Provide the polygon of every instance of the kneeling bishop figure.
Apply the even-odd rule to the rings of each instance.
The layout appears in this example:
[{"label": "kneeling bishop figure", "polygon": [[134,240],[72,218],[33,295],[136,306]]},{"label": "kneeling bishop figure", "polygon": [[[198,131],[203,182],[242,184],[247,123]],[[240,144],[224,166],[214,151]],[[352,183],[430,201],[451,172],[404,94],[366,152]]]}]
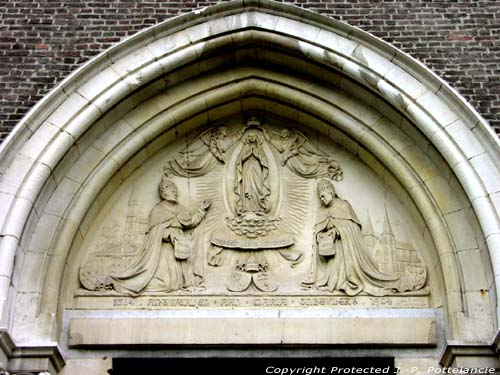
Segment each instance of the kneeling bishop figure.
[{"label": "kneeling bishop figure", "polygon": [[210,201],[203,201],[199,207],[190,210],[178,202],[178,189],[174,182],[164,175],[159,185],[159,192],[161,200],[150,212],[145,243],[143,250],[131,265],[121,273],[108,275],[109,282],[116,291],[132,295],[136,295],[144,291],[167,292],[203,286],[203,260],[201,236],[196,234],[195,228],[200,224],[210,206]]},{"label": "kneeling bishop figure", "polygon": [[369,295],[378,296],[390,294],[400,291],[401,280],[398,276],[385,274],[379,270],[366,245],[361,230],[361,225],[350,203],[338,197],[332,181],[325,179],[319,179],[317,186],[317,191],[321,206],[319,210],[319,219],[315,226],[316,251],[319,258],[319,264],[323,266],[323,276],[314,275],[316,284],[319,289],[342,292],[349,296],[354,296],[364,292]]}]

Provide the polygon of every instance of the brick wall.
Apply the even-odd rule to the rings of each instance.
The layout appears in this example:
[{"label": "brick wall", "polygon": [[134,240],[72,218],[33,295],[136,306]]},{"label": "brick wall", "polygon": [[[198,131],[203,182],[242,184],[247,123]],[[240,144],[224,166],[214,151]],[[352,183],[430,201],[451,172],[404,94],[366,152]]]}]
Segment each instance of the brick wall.
[{"label": "brick wall", "polygon": [[[147,1],[129,0],[74,0],[62,1],[0,0],[0,142],[30,108],[52,88],[72,71],[92,57],[124,38],[170,17],[219,2],[176,0]],[[296,0],[285,1],[346,22],[378,36],[420,60],[448,82],[461,93],[500,134],[500,0],[468,0]]]}]

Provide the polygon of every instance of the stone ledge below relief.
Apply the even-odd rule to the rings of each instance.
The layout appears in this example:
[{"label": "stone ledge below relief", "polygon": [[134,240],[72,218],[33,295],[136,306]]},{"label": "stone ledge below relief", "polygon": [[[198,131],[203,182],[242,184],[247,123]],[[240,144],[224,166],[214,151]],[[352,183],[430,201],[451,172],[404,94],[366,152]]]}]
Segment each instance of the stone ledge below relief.
[{"label": "stone ledge below relief", "polygon": [[[371,317],[351,317],[347,318],[233,318],[226,319],[214,318],[143,319],[137,318],[110,319],[108,318],[72,319],[69,328],[69,348],[75,348],[89,346],[109,346],[115,348],[119,345],[150,347],[154,345],[246,345],[250,344],[265,345],[316,345],[320,344],[333,345],[366,345],[389,346],[399,345],[418,346],[437,346],[437,325],[434,317],[415,317],[409,318],[391,317],[387,318]],[[352,327],[356,327],[356,334],[353,335]]]}]

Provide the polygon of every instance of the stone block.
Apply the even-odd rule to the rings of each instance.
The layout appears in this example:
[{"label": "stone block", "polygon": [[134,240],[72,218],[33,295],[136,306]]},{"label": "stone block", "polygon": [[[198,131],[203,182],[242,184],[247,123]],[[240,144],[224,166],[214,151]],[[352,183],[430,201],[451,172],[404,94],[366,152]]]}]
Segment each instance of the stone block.
[{"label": "stone block", "polygon": [[411,138],[401,131],[399,127],[395,124],[385,117],[382,117],[373,125],[372,129],[376,132],[392,147],[396,150],[400,152],[407,147],[414,144],[414,142]]},{"label": "stone block", "polygon": [[114,125],[108,128],[99,138],[94,140],[93,146],[104,154],[110,153],[114,147],[117,147],[117,144],[122,144],[126,142],[126,139],[129,134],[133,132],[132,128],[127,122],[123,121],[118,121]]},{"label": "stone block", "polygon": [[[249,27],[250,26],[255,26],[255,12],[247,12],[249,13],[237,14],[232,14],[224,17],[226,24],[228,29],[236,31],[240,29]],[[258,17],[267,17],[277,22],[277,20],[275,16],[260,13]],[[274,27],[275,22],[272,26]]]},{"label": "stone block", "polygon": [[436,327],[433,318],[359,318],[323,319],[285,319],[282,336],[282,343],[299,344],[329,344],[362,345],[372,344],[383,345],[436,345]]},{"label": "stone block", "polygon": [[340,35],[325,29],[321,29],[316,38],[314,42],[320,45],[345,56],[350,56],[358,46],[359,44],[355,42]]},{"label": "stone block", "polygon": [[500,183],[500,171],[498,166],[490,155],[486,153],[481,154],[471,158],[470,161],[476,172],[480,177],[483,184],[484,184],[486,191],[490,194],[499,192],[500,190],[499,181]]},{"label": "stone block", "polygon": [[429,141],[414,124],[406,119],[400,119],[399,123],[402,131],[421,149],[425,152],[431,143]]},{"label": "stone block", "polygon": [[132,319],[128,318],[118,319],[72,319],[69,328],[69,347],[129,345],[139,346],[150,345],[205,345],[209,344],[222,345],[254,344],[265,345],[327,344],[344,345],[403,345],[434,346],[436,342],[436,327],[434,319],[429,317],[396,318],[249,318],[214,318]]},{"label": "stone block", "polygon": [[74,181],[68,178],[64,178],[53,193],[48,201],[44,211],[49,214],[57,216],[62,216],[67,208],[68,205],[73,198],[77,191],[81,187],[80,183]]},{"label": "stone block", "polygon": [[[365,126],[370,127],[379,122],[383,117],[381,113],[375,109],[369,106],[362,105],[362,103],[356,99],[344,97],[343,100],[337,101],[337,105],[348,113],[354,116]],[[397,124],[392,126],[397,127]]]},{"label": "stone block", "polygon": [[78,183],[83,183],[97,166],[105,159],[105,154],[101,150],[96,147],[100,144],[93,146],[86,150],[86,152],[81,155],[66,175],[67,178]]},{"label": "stone block", "polygon": [[442,126],[440,127],[445,127],[453,122],[457,121],[458,117],[457,113],[452,110],[449,105],[444,102],[438,95],[429,91],[420,97],[416,102],[428,113],[432,113],[434,119]]},{"label": "stone block", "polygon": [[500,217],[500,191],[495,193],[490,194],[490,198],[496,210]]},{"label": "stone block", "polygon": [[95,105],[91,103],[75,116],[70,119],[65,126],[63,130],[68,133],[72,136],[74,140],[79,139],[87,130],[92,124],[100,118],[101,114],[101,109]]},{"label": "stone block", "polygon": [[84,110],[89,104],[89,100],[85,98],[79,93],[73,93],[48,117],[46,121],[51,124],[57,127],[62,129],[66,124],[69,121],[77,114]]},{"label": "stone block", "polygon": [[[15,196],[11,194],[5,193],[0,192],[0,228],[2,228],[4,223],[6,219],[12,204],[13,204]],[[1,233],[3,234],[3,230]]]},{"label": "stone block", "polygon": [[461,203],[455,198],[455,193],[450,187],[448,182],[441,175],[437,175],[430,178],[425,181],[425,185],[429,188],[436,202],[440,209],[444,214],[464,209],[467,207],[462,207]]},{"label": "stone block", "polygon": [[408,96],[415,100],[422,96],[428,89],[422,83],[399,67],[395,65],[384,77],[387,81],[404,92]]},{"label": "stone block", "polygon": [[0,181],[0,192],[9,194],[13,195],[17,195],[19,187],[22,185],[23,181],[29,173],[30,170],[34,163],[34,161],[32,158],[22,154],[17,154],[13,161],[10,164],[8,168]]},{"label": "stone block", "polygon": [[177,138],[176,129],[168,125],[174,124],[174,121],[170,116],[168,121],[166,121],[167,127],[171,129],[166,131],[154,140],[147,144],[146,148],[148,155],[153,156],[165,146]]},{"label": "stone block", "polygon": [[453,341],[448,343],[440,359],[440,364],[445,367],[458,368],[462,367],[465,368],[484,368],[488,367],[493,368],[498,368],[500,365],[498,358],[498,354],[494,351],[493,345],[489,344],[467,344]]},{"label": "stone block", "polygon": [[33,206],[32,202],[24,198],[19,197],[14,199],[11,210],[10,214],[4,224],[1,230],[1,234],[7,236],[11,236],[20,239],[24,229],[25,225],[30,213]]},{"label": "stone block", "polygon": [[[111,67],[113,71],[123,78],[128,76],[132,73],[141,68],[148,65],[155,61],[155,56],[149,48],[143,47],[132,52],[118,58],[112,56],[113,63]],[[109,80],[116,80],[116,76],[110,72],[106,72],[109,77]]]},{"label": "stone block", "polygon": [[[107,113],[108,110],[138,87],[132,87],[134,82],[140,84],[144,83],[140,79],[142,72],[138,72],[122,80],[117,81],[117,82],[107,89],[104,93],[100,95],[92,101],[93,106],[97,107],[102,114]],[[161,71],[161,67],[158,63],[157,71]]]},{"label": "stone block", "polygon": [[479,197],[472,201],[472,205],[478,217],[479,222],[480,222],[484,237],[488,238],[489,235],[499,234],[500,220],[495,210],[489,197]]},{"label": "stone block", "polygon": [[78,93],[89,101],[93,101],[100,95],[120,81],[120,76],[112,67],[107,67],[98,73],[91,81],[85,82],[82,86],[78,88],[77,93]]},{"label": "stone block", "polygon": [[146,148],[144,148],[138,152],[120,168],[121,180],[125,180],[129,177],[139,168],[145,163],[147,162],[150,156]]},{"label": "stone block", "polygon": [[385,56],[381,54],[376,51],[361,45],[353,52],[352,57],[356,59],[361,65],[366,67],[375,72],[378,76],[383,77],[395,68],[395,65]]},{"label": "stone block", "polygon": [[153,54],[155,56],[160,59],[164,57],[173,51],[178,50],[184,48],[190,44],[190,40],[185,32],[178,32],[158,39],[154,41],[147,45],[147,47]]},{"label": "stone block", "polygon": [[41,270],[45,269],[47,260],[47,254],[41,253],[27,252],[24,259],[23,268],[24,272],[21,276],[19,285],[18,289],[20,293],[27,292],[34,292],[39,291],[43,282],[45,274]]},{"label": "stone block", "polygon": [[38,163],[38,162],[33,165],[28,177],[17,194],[17,198],[21,198],[26,200],[30,202],[36,202],[37,197],[45,184],[49,178],[51,171],[49,167],[42,162]]},{"label": "stone block", "polygon": [[481,154],[485,152],[484,148],[476,136],[472,132],[466,124],[461,120],[457,120],[446,127],[445,130],[450,136],[468,159],[472,158]]},{"label": "stone block", "polygon": [[209,121],[214,122],[218,121],[222,119],[227,116],[234,115],[232,114],[241,112],[241,100],[236,100],[231,102],[218,106],[211,108],[208,113]]},{"label": "stone block", "polygon": [[[158,61],[161,65],[163,67],[163,71],[167,73],[171,71],[176,70],[184,66],[188,63],[196,59],[199,55],[199,50],[203,48],[203,42],[201,42],[196,45],[189,45],[188,47],[173,51],[172,53],[167,55],[163,58],[159,59]],[[197,67],[197,63],[195,66]]]},{"label": "stone block", "polygon": [[471,227],[469,224],[467,216],[468,212],[464,210],[460,210],[449,213],[445,215],[445,219],[453,238],[453,240],[457,250],[477,249],[479,244],[475,241],[475,237]]},{"label": "stone block", "polygon": [[200,41],[208,38],[213,37],[219,34],[226,33],[228,30],[228,26],[223,18],[218,19],[214,18],[207,22],[201,23],[190,27],[185,30],[188,36],[192,43],[196,43]]},{"label": "stone block", "polygon": [[467,195],[469,201],[473,201],[479,198],[487,197],[487,193],[484,185],[472,166],[469,161],[463,160],[451,166],[457,179],[461,183],[463,188]]},{"label": "stone block", "polygon": [[479,249],[468,250],[460,251],[457,256],[460,262],[461,267],[463,272],[464,282],[468,290],[472,290],[476,291],[483,290],[485,291],[489,289],[489,286],[486,277],[486,269],[488,265],[484,265]]},{"label": "stone block", "polygon": [[[152,82],[163,74],[164,70],[163,66],[160,62],[152,61],[144,66],[123,78],[123,82],[126,83],[131,91],[134,91]],[[124,95],[115,95],[117,94],[113,93],[109,95],[108,94],[105,101],[100,103],[100,108],[104,109],[103,112],[109,108],[109,107],[120,100]],[[125,95],[128,91],[126,90],[122,90]]]},{"label": "stone block", "polygon": [[112,365],[110,357],[103,357],[101,358],[76,358],[68,359],[65,366],[59,374],[60,375],[78,375],[101,374],[108,374],[107,370],[111,369]]},{"label": "stone block", "polygon": [[29,157],[33,159],[39,158],[57,135],[60,130],[60,128],[54,125],[49,122],[43,122],[37,129],[35,133],[28,139],[23,148],[22,153]]},{"label": "stone block", "polygon": [[13,271],[13,267],[15,259],[13,255],[19,248],[17,239],[11,236],[0,236],[0,248],[2,256],[2,261],[0,265],[0,275],[5,277],[9,277]]},{"label": "stone block", "polygon": [[274,30],[285,35],[289,35],[294,36],[303,40],[310,41],[314,41],[320,32],[320,28],[287,18],[280,16]]}]

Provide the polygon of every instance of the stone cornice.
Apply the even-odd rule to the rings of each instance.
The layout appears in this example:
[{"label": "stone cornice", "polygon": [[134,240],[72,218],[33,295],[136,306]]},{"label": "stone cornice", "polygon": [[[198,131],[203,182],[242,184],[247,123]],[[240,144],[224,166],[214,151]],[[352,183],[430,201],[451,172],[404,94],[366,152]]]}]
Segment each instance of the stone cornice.
[{"label": "stone cornice", "polygon": [[452,367],[454,362],[456,358],[463,357],[479,357],[498,358],[498,355],[494,348],[494,345],[482,344],[469,344],[453,343],[449,343],[446,347],[441,356],[439,363],[444,367]]},{"label": "stone cornice", "polygon": [[[55,343],[47,345],[23,346],[16,346],[10,335],[7,331],[3,330],[0,333],[0,349],[10,361],[13,359],[19,359],[21,364],[26,360],[35,358],[42,359],[48,359],[54,370],[58,372],[64,367],[65,361],[58,347]],[[36,369],[26,368],[26,370],[33,371],[43,371],[48,369]],[[4,366],[10,370],[9,364],[5,362]],[[25,370],[21,368],[16,368],[16,371]]]},{"label": "stone cornice", "polygon": [[0,350],[4,353],[6,357],[11,357],[13,352],[15,349],[15,345],[13,341],[8,332],[4,330],[0,330]]}]

